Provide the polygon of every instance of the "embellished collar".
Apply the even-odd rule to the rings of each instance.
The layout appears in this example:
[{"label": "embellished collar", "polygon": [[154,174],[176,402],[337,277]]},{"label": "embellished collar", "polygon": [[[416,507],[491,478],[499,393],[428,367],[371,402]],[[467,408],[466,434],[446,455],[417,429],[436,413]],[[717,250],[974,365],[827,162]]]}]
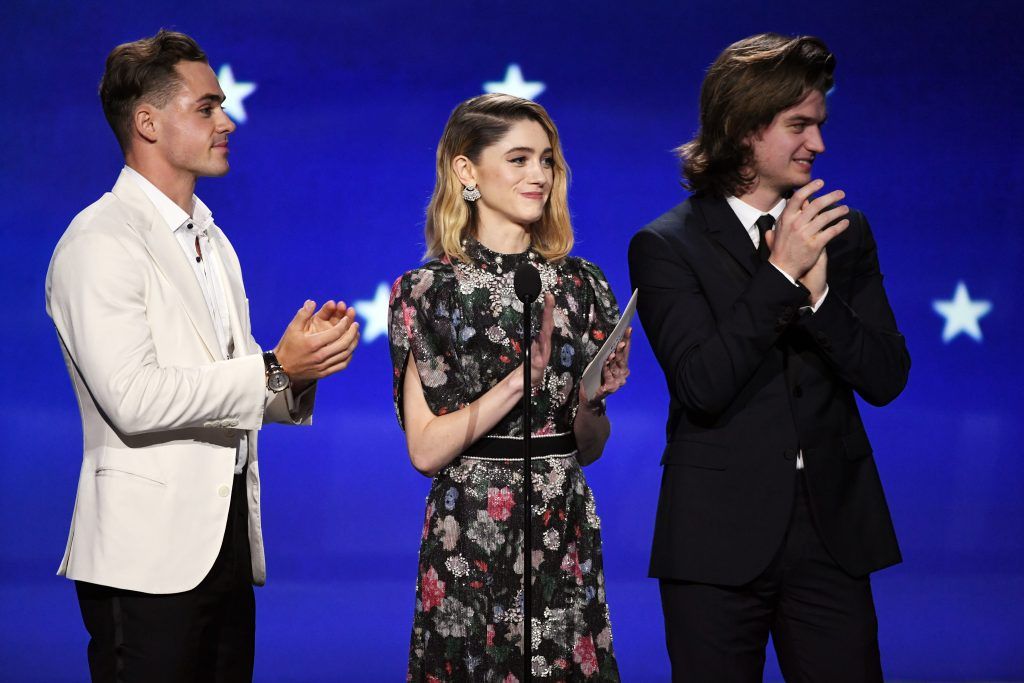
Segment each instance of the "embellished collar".
[{"label": "embellished collar", "polygon": [[463,248],[472,261],[473,265],[481,269],[498,274],[512,272],[521,264],[528,261],[538,264],[543,263],[543,259],[531,245],[525,252],[507,254],[496,252],[488,248],[473,237],[466,237],[463,242]]}]

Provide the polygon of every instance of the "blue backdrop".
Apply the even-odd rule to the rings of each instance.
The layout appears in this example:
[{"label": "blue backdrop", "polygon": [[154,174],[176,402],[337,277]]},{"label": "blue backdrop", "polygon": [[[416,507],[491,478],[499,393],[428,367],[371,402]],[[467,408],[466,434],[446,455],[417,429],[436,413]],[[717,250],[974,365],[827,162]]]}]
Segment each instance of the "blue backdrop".
[{"label": "blue backdrop", "polygon": [[[114,45],[169,27],[191,33],[210,55],[240,127],[232,139],[232,171],[226,178],[201,181],[198,191],[241,255],[257,339],[270,346],[303,299],[345,298],[363,315],[363,341],[352,367],[320,388],[315,427],[269,427],[260,438],[269,583],[258,592],[258,681],[403,681],[426,480],[411,469],[393,413],[384,317],[387,284],[420,261],[424,207],[432,189],[435,145],[451,107],[495,81],[512,88],[517,72],[559,125],[573,176],[570,197],[580,254],[601,264],[622,302],[629,296],[625,249],[632,232],[684,198],[671,150],[694,131],[699,84],[707,64],[729,42],[763,30],[821,35],[838,56],[837,82],[817,174],[872,219],[891,302],[914,358],[909,387],[893,405],[864,411],[906,561],[874,577],[884,664],[890,678],[908,680],[1024,679],[1024,473],[1021,384],[1022,147],[1019,118],[1023,101],[1016,1],[940,6],[930,2],[823,3],[716,0],[625,5],[606,1],[535,3],[312,2],[14,3],[0,9],[5,45],[0,61],[0,220],[3,226],[4,449],[0,472],[0,679],[14,681],[85,680],[85,638],[71,584],[53,575],[64,547],[80,460],[80,421],[51,323],[44,313],[43,280],[51,250],[72,216],[111,187],[122,163],[95,94],[106,54]],[[603,519],[608,592],[623,679],[643,683],[669,680],[656,582],[645,578],[657,490],[666,400],[664,383],[641,330],[636,331],[631,382],[610,405],[614,433],[604,457],[587,471]]]}]

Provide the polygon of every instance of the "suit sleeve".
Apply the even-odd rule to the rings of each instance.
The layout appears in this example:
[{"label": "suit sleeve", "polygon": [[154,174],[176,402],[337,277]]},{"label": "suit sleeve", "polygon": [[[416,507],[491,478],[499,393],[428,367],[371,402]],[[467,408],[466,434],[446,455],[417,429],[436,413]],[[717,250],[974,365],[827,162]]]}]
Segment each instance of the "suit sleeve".
[{"label": "suit sleeve", "polygon": [[295,395],[290,387],[278,393],[266,389],[265,408],[263,423],[278,423],[298,425],[311,425],[317,384],[314,380],[302,393]]},{"label": "suit sleeve", "polygon": [[186,428],[224,426],[240,429],[259,429],[263,421],[266,401],[263,360],[255,354],[195,367],[162,367],[158,363],[146,301],[149,276],[138,262],[147,256],[134,252],[117,238],[99,231],[84,231],[59,245],[53,257],[47,294],[48,309],[73,368],[81,376],[99,408],[119,432],[129,435]]},{"label": "suit sleeve", "polygon": [[677,242],[671,243],[657,231],[647,228],[635,235],[629,247],[629,267],[632,286],[638,290],[638,313],[672,394],[687,410],[714,417],[725,411],[748,382],[808,296],[806,288],[794,285],[774,267],[766,263],[756,271],[744,290],[720,318],[716,317],[698,274]]},{"label": "suit sleeve", "polygon": [[[265,388],[263,424],[276,423],[299,425],[311,425],[316,393],[318,382],[314,381],[301,393],[296,396],[290,387],[278,393]],[[240,262],[230,240],[221,232],[219,243],[224,246],[221,252],[224,267],[230,269],[240,283],[242,279]],[[251,320],[244,320],[244,329],[249,331],[247,342],[248,353],[262,355],[263,350],[251,333]],[[248,317],[248,304],[246,303],[245,312]]]},{"label": "suit sleeve", "polygon": [[872,405],[880,406],[891,402],[904,388],[909,375],[910,359],[904,337],[899,331],[885,292],[877,255],[877,248],[866,218],[857,211],[851,224],[859,241],[854,250],[850,288],[830,285],[829,295],[815,314],[801,318],[799,323],[809,331],[817,344],[821,354],[843,380]]}]

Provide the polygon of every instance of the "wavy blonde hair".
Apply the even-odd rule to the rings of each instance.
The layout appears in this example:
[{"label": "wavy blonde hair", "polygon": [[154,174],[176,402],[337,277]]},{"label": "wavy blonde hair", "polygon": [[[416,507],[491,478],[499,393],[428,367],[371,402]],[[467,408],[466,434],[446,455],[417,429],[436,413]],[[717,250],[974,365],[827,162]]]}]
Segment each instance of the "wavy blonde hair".
[{"label": "wavy blonde hair", "polygon": [[506,94],[485,94],[464,101],[455,108],[449,118],[437,147],[435,187],[427,209],[425,231],[426,249],[425,258],[436,258],[445,255],[451,260],[470,261],[461,243],[467,234],[475,235],[479,213],[475,204],[462,199],[463,186],[455,172],[453,162],[461,154],[477,164],[482,151],[502,139],[516,121],[533,120],[543,128],[549,139],[552,151],[553,171],[552,187],[541,218],[530,226],[532,247],[549,261],[559,261],[568,255],[575,242],[567,203],[567,191],[570,172],[563,155],[555,125],[544,108],[535,102]]}]

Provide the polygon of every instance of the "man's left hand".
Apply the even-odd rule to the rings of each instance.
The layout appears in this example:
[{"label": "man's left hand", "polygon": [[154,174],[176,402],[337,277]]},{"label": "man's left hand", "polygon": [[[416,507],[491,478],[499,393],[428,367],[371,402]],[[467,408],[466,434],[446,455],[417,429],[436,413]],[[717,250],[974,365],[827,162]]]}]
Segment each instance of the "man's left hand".
[{"label": "man's left hand", "polygon": [[351,321],[355,321],[355,317],[356,313],[354,308],[347,307],[343,301],[339,301],[329,300],[322,305],[315,315],[310,318],[304,330],[306,334],[313,334],[325,331],[341,322],[342,319],[347,316]]},{"label": "man's left hand", "polygon": [[[304,330],[307,336],[325,331],[339,324],[346,318],[351,322],[355,321],[356,313],[355,309],[348,306],[342,301],[329,300],[323,304],[319,310],[309,319]],[[313,382],[309,382],[295,382],[292,386],[293,394],[300,394]],[[359,338],[358,333],[352,342],[350,354],[358,343]]]}]

